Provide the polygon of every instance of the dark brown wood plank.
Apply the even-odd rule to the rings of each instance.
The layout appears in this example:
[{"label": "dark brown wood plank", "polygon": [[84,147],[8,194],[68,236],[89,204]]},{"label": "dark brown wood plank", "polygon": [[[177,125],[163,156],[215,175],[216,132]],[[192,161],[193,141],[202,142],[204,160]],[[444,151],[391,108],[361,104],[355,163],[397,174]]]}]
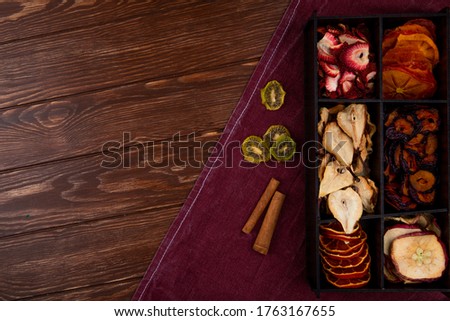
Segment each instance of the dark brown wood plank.
[{"label": "dark brown wood plank", "polygon": [[181,75],[199,70],[209,70],[235,62],[258,58],[267,44],[289,1],[276,2],[251,0],[237,3],[228,1],[210,2],[197,6],[188,7],[184,10],[163,12],[156,17],[139,17],[123,21],[81,29],[0,45],[0,107],[11,106],[112,87],[127,83],[165,78],[169,75]]},{"label": "dark brown wood plank", "polygon": [[42,295],[34,296],[28,299],[38,301],[91,301],[93,300],[98,301],[112,300],[113,301],[128,301],[132,299],[133,294],[142,278],[142,276],[136,278],[132,278],[116,281],[96,285],[88,286],[84,288],[78,288],[60,292],[48,293]]},{"label": "dark brown wood plank", "polygon": [[135,278],[142,276],[168,228],[171,222],[179,211],[179,206],[155,211],[149,211],[139,214],[104,220],[55,229],[50,229],[32,234],[1,239],[0,244],[0,300],[18,300],[48,293],[66,291],[124,279]]},{"label": "dark brown wood plank", "polygon": [[0,174],[0,242],[2,237],[88,221],[146,211],[156,208],[178,205],[183,203],[209,154],[210,148],[219,138],[219,132],[208,132],[192,137],[180,137],[181,142],[167,141],[148,146],[131,147],[123,152],[119,149],[110,149],[112,153],[81,157]]},{"label": "dark brown wood plank", "polygon": [[0,43],[9,42],[32,37],[36,37],[50,33],[61,32],[68,29],[83,28],[131,18],[132,17],[147,15],[158,15],[165,11],[182,10],[190,6],[199,5],[203,5],[204,1],[177,1],[155,0],[127,1],[97,1],[93,0],[75,1],[54,1],[50,0],[30,1],[19,0],[15,1],[4,1],[0,2]]},{"label": "dark brown wood plank", "polygon": [[[78,95],[37,104],[0,110],[0,171],[90,153],[100,152],[104,144],[112,140],[131,144],[132,140],[147,141],[156,141],[172,137],[176,133],[183,135],[211,128],[223,128],[239,98],[257,62],[253,62],[225,67],[224,68],[145,83],[139,83],[91,93]],[[129,133],[130,140],[124,139],[124,133]]]}]

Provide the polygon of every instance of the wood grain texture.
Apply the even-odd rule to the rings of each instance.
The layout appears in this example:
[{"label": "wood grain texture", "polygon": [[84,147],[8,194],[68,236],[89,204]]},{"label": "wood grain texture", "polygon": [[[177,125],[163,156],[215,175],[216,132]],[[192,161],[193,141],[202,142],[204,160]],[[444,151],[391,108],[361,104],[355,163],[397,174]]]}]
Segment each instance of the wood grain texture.
[{"label": "wood grain texture", "polygon": [[[177,1],[148,0],[144,1],[93,1],[16,0],[0,3],[0,164],[0,300],[126,300],[130,299],[166,232],[196,180],[213,144],[217,141],[228,119],[289,1],[248,0],[217,1],[199,0]],[[183,148],[167,149],[169,143]],[[122,162],[119,167],[113,162],[119,158]]]},{"label": "wood grain texture", "polygon": [[112,140],[123,141],[123,133],[129,133],[135,141],[156,141],[170,138],[177,133],[183,135],[207,129],[220,129],[224,127],[246,84],[256,64],[255,61],[209,71],[183,75],[179,77],[123,86],[93,93],[83,94],[26,106],[0,110],[0,171],[60,159],[101,151],[105,143]]},{"label": "wood grain texture", "polygon": [[[94,286],[116,280],[142,276],[165,233],[170,223],[179,211],[179,206],[156,211],[149,211],[136,215],[125,215],[119,218],[109,219],[66,227],[44,230],[33,234],[33,236],[25,235],[18,237],[2,239],[0,243],[0,290],[0,300],[13,300],[29,298],[38,295]],[[115,298],[113,293],[109,299]],[[148,233],[154,234],[149,238]]]},{"label": "wood grain texture", "polygon": [[110,149],[111,153],[82,157],[14,171],[0,175],[0,237],[85,222],[113,216],[117,216],[146,211],[157,208],[182,204],[207,159],[211,146],[219,139],[219,132],[209,132],[193,137],[180,137],[181,145],[174,140],[148,146],[142,145],[125,149],[118,148]]},{"label": "wood grain texture", "polygon": [[[252,1],[243,2],[225,1],[190,7],[186,10],[163,12],[155,18],[145,16],[109,24],[55,34],[26,41],[0,45],[0,107],[4,107],[44,100],[82,92],[114,87],[121,84],[165,78],[169,75],[181,75],[201,69],[211,69],[244,60],[254,59],[260,56],[284,10],[284,6],[275,6],[269,1]],[[268,19],[266,12],[270,12],[272,19]]]},{"label": "wood grain texture", "polygon": [[45,35],[51,33],[61,32],[78,28],[84,28],[111,23],[137,16],[152,15],[158,15],[162,12],[168,12],[176,10],[184,10],[193,6],[198,6],[205,5],[205,1],[193,0],[176,1],[156,0],[124,1],[109,1],[87,0],[66,1],[44,0],[17,0],[15,1],[7,1],[0,2],[0,44]]},{"label": "wood grain texture", "polygon": [[141,275],[139,277],[131,278],[105,283],[72,289],[59,292],[48,293],[27,298],[27,300],[42,301],[89,301],[93,300],[98,301],[108,300],[123,301],[131,300],[132,296],[136,289],[142,277]]}]

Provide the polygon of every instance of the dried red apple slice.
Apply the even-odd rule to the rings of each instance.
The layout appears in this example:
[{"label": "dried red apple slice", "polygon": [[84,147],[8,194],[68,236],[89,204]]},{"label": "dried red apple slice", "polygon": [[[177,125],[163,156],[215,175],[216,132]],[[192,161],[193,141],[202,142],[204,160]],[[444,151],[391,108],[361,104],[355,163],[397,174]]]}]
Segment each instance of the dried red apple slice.
[{"label": "dried red apple slice", "polygon": [[391,245],[390,256],[395,269],[396,274],[404,280],[415,281],[430,282],[440,278],[446,268],[448,259],[444,245],[434,233],[430,232],[416,232],[400,236],[393,240]]},{"label": "dried red apple slice", "polygon": [[320,252],[320,254],[323,258],[326,257],[337,260],[344,260],[353,259],[365,255],[366,251],[368,251],[368,247],[367,243],[362,243],[362,246],[357,250],[353,252],[346,254],[341,254],[330,252],[323,248],[319,248]]},{"label": "dried red apple slice", "polygon": [[419,226],[415,225],[405,224],[397,224],[393,226],[388,228],[384,234],[383,242],[384,248],[384,253],[385,255],[389,255],[392,242],[392,241],[400,236],[407,234],[416,232],[420,232],[422,231]]}]

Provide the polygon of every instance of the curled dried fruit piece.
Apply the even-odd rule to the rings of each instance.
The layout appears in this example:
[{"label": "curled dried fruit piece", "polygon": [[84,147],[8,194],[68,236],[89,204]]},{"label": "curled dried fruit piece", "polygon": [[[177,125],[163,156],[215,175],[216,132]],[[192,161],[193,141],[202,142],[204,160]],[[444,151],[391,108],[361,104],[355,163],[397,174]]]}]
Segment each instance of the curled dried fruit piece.
[{"label": "curled dried fruit piece", "polygon": [[424,19],[414,19],[392,30],[387,31],[384,36],[382,44],[383,64],[383,95],[385,99],[424,99],[432,97],[436,91],[437,87],[436,80],[433,73],[433,69],[439,61],[439,51],[434,41],[435,37],[435,26],[430,20]]},{"label": "curled dried fruit piece", "polygon": [[362,201],[359,195],[353,189],[349,187],[344,190],[339,190],[330,194],[328,197],[328,206],[331,212],[336,219],[342,224],[343,230],[347,233],[351,233],[354,229],[356,224],[362,215],[363,211]]},{"label": "curled dried fruit piece", "polygon": [[242,144],[241,148],[244,156],[244,159],[250,162],[254,163],[258,163],[263,162],[269,160],[270,156],[268,147],[264,143],[261,137],[252,135],[246,138]]},{"label": "curled dried fruit piece", "polygon": [[323,197],[329,194],[341,189],[349,186],[353,184],[353,177],[351,173],[347,170],[346,166],[341,165],[338,161],[333,161],[328,163],[325,169],[323,177],[319,187],[319,198]]},{"label": "curled dried fruit piece", "polygon": [[321,95],[332,98],[341,98],[353,99],[370,97],[374,89],[374,80],[376,73],[376,67],[372,60],[374,55],[370,51],[370,47],[368,39],[368,30],[363,24],[358,25],[355,29],[343,24],[339,24],[336,26],[318,27],[318,31],[324,35],[317,43],[317,50],[319,79],[319,90]]},{"label": "curled dried fruit piece", "polygon": [[357,149],[360,147],[362,138],[364,133],[366,129],[367,119],[367,109],[366,105],[362,104],[351,104],[342,111],[337,114],[337,121],[340,128],[352,139],[354,148]]},{"label": "curled dried fruit piece", "polygon": [[350,137],[343,132],[336,122],[331,122],[325,127],[323,137],[323,145],[326,150],[330,153],[334,155],[343,165],[348,166],[352,165],[354,151],[353,147],[353,143]]},{"label": "curled dried fruit piece", "polygon": [[405,280],[414,281],[431,282],[441,277],[447,265],[447,253],[443,244],[434,233],[428,232],[417,232],[399,236],[392,241],[390,253],[392,262],[395,268],[396,274]]},{"label": "curled dried fruit piece", "polygon": [[261,94],[262,104],[269,110],[278,110],[283,104],[286,93],[283,88],[281,84],[275,80],[271,80],[273,81],[268,82],[265,87],[261,90]]},{"label": "curled dried fruit piece", "polygon": [[328,282],[335,286],[339,288],[359,288],[364,286],[368,284],[370,280],[370,273],[365,274],[363,277],[359,278],[342,278],[336,277],[336,276],[329,273],[325,273],[326,278]]}]

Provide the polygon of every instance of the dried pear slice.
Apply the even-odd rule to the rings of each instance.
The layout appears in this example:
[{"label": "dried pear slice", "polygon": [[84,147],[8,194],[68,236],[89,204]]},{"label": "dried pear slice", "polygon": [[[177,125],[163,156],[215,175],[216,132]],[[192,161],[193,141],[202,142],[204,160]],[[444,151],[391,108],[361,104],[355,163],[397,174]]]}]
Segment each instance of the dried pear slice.
[{"label": "dried pear slice", "polygon": [[367,109],[366,105],[362,104],[351,104],[342,111],[337,114],[337,123],[341,128],[348,136],[352,138],[354,148],[358,149],[361,143],[361,140],[366,128],[367,118]]},{"label": "dried pear slice", "polygon": [[322,181],[325,171],[326,168],[331,159],[331,154],[327,153],[322,157],[321,163],[318,170],[318,175],[319,181]]},{"label": "dried pear slice", "polygon": [[258,163],[266,161],[270,159],[269,149],[268,148],[260,137],[252,135],[246,138],[243,142],[241,146],[245,161],[246,160],[253,163]]},{"label": "dried pear slice", "polygon": [[296,149],[296,144],[294,140],[290,137],[284,134],[280,136],[270,148],[270,153],[275,160],[280,161],[287,161],[292,159],[295,153]]},{"label": "dried pear slice", "polygon": [[353,185],[355,188],[361,199],[364,211],[368,213],[373,213],[375,208],[378,193],[378,189],[373,181],[368,178],[363,177],[359,177],[359,181],[355,181]]},{"label": "dried pear slice", "polygon": [[317,126],[317,129],[319,137],[322,137],[324,130],[324,129],[327,124],[329,120],[329,112],[328,108],[324,107],[322,107],[321,109],[320,107],[319,115],[320,119]]},{"label": "dried pear slice", "polygon": [[329,162],[325,169],[324,175],[319,188],[319,198],[323,197],[327,195],[336,191],[352,185],[354,180],[352,175],[346,168],[346,166],[341,165],[337,160]]},{"label": "dried pear slice", "polygon": [[330,122],[325,128],[322,142],[324,147],[328,152],[332,154],[344,165],[349,166],[352,164],[354,151],[352,139],[348,135],[343,132],[336,122]]},{"label": "dried pear slice", "polygon": [[350,186],[344,190],[339,190],[330,194],[328,197],[328,206],[331,212],[336,219],[340,222],[342,226],[344,231],[348,234],[352,233],[354,229],[356,224],[362,216],[363,211],[363,207],[361,199],[357,192],[355,192]]},{"label": "dried pear slice", "polygon": [[446,253],[445,246],[433,232],[417,232],[400,236],[393,240],[391,245],[390,256],[393,264],[395,268],[396,274],[405,280],[414,281],[430,282],[440,278],[445,270],[447,265],[448,258]]},{"label": "dried pear slice", "polygon": [[282,135],[290,136],[290,132],[289,131],[285,126],[281,125],[271,125],[267,130],[263,136],[263,139],[267,147],[268,146],[273,146],[277,139]]},{"label": "dried pear slice", "polygon": [[265,87],[261,91],[261,95],[262,103],[266,108],[268,110],[278,110],[283,104],[286,93],[283,88],[281,84],[276,80],[272,80],[267,83]]}]

